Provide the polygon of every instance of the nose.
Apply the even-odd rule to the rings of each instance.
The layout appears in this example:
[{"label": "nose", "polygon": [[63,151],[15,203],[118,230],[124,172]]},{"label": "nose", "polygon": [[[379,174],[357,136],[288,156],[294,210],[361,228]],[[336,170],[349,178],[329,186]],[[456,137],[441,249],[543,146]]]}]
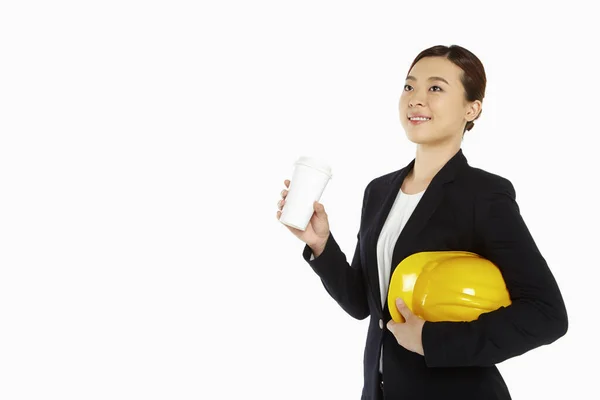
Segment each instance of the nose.
[{"label": "nose", "polygon": [[425,102],[424,103],[423,97],[419,91],[415,90],[414,89],[409,98],[408,103],[409,108],[417,106],[417,105],[424,106]]},{"label": "nose", "polygon": [[417,105],[424,106],[424,101],[416,94],[415,94],[409,99],[408,104],[409,108],[417,106]]}]

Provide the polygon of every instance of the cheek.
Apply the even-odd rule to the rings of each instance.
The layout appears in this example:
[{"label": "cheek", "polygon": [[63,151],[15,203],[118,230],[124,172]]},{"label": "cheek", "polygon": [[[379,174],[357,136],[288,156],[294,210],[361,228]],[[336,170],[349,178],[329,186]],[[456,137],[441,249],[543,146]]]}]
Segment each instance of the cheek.
[{"label": "cheek", "polygon": [[399,100],[399,108],[403,108],[407,107],[407,101],[406,96],[402,95]]},{"label": "cheek", "polygon": [[456,116],[459,115],[459,109],[456,105],[453,100],[438,97],[434,98],[430,98],[429,105],[432,111],[435,115],[442,116],[446,119],[456,119]]},{"label": "cheek", "polygon": [[449,105],[445,105],[444,99],[439,98],[441,97],[431,96],[428,101],[429,106],[434,110],[437,110],[438,112],[443,113],[448,106]]}]

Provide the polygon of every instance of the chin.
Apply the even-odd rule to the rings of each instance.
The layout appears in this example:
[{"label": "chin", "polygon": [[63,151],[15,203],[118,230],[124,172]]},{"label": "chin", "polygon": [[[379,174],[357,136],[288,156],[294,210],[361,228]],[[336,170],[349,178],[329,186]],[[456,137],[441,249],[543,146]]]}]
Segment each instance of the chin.
[{"label": "chin", "polygon": [[445,143],[448,141],[448,137],[446,136],[433,133],[424,132],[420,132],[417,134],[414,132],[407,132],[407,136],[408,140],[415,144],[420,145],[436,145]]},{"label": "chin", "polygon": [[416,144],[429,143],[435,141],[439,139],[435,134],[431,133],[426,130],[422,130],[417,132],[409,127],[406,131],[406,135],[408,140]]}]

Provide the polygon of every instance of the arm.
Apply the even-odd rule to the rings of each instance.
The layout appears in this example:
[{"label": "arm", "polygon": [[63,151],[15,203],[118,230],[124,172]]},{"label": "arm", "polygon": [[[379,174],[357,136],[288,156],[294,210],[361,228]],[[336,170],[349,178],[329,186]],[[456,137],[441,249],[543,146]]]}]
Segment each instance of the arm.
[{"label": "arm", "polygon": [[477,320],[466,322],[425,322],[422,333],[422,339],[426,364],[431,367],[468,366],[491,366],[540,346],[552,343],[565,334],[568,328],[568,320],[565,305],[557,284],[545,260],[538,249],[520,214],[513,185],[506,179],[503,185],[478,196],[475,202],[475,227],[481,256],[491,261],[500,269],[511,299],[511,305],[491,312],[481,314]]},{"label": "arm", "polygon": [[[357,319],[361,320],[370,315],[370,312],[367,300],[367,291],[360,259],[360,231],[357,235],[357,242],[351,264],[348,263],[345,255],[341,250],[330,231],[329,237],[321,254],[315,258],[310,247],[306,244],[303,253],[303,257],[309,264],[315,272],[320,278],[326,290],[331,296],[348,314]],[[363,200],[361,219],[364,212],[368,190],[367,186]]]}]

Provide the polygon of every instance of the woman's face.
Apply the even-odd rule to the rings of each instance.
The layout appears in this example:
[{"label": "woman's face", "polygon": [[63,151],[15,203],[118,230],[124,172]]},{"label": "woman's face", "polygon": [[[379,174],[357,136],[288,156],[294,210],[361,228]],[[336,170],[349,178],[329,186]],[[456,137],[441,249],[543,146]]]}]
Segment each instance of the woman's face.
[{"label": "woman's face", "polygon": [[[469,102],[465,101],[465,90],[460,80],[463,70],[444,57],[425,57],[417,62],[408,74],[399,103],[399,114],[401,123],[406,132],[408,139],[417,144],[430,144],[457,140],[461,140],[465,124],[475,118],[480,110],[481,101]],[[414,116],[422,116],[430,119],[424,120],[409,120]]]}]

